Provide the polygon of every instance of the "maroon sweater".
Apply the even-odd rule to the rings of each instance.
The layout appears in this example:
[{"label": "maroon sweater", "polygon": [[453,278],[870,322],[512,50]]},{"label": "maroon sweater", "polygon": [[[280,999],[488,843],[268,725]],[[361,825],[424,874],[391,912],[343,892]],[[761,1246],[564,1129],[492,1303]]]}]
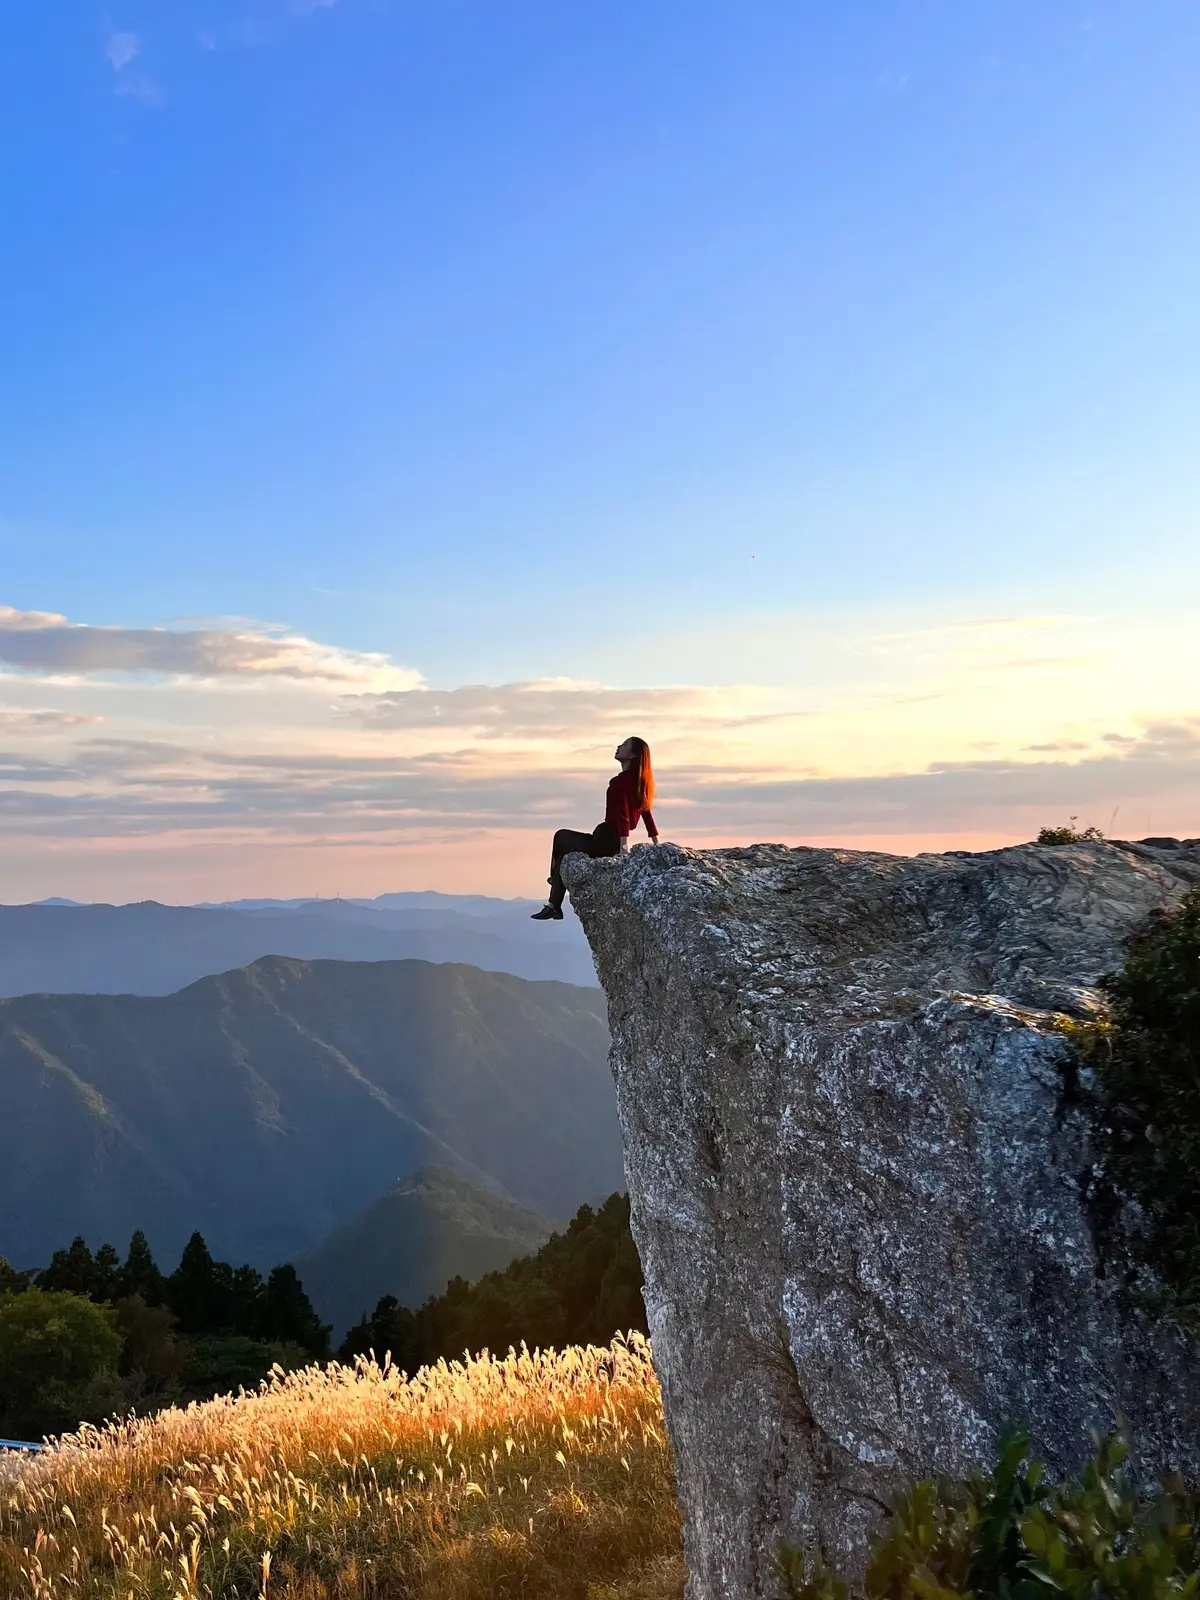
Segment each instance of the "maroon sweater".
[{"label": "maroon sweater", "polygon": [[610,781],[607,791],[605,821],[614,827],[621,838],[627,837],[635,831],[639,821],[644,819],[647,831],[653,839],[658,831],[651,812],[647,809],[643,811],[638,807],[635,773],[622,770]]}]

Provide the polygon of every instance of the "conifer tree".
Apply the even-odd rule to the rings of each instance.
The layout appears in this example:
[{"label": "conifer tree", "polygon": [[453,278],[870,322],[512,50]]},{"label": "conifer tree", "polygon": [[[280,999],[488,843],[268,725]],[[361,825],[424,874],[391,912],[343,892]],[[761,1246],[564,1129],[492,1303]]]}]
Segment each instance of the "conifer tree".
[{"label": "conifer tree", "polygon": [[179,1265],[167,1282],[167,1302],[178,1319],[182,1331],[194,1337],[221,1332],[226,1323],[227,1295],[222,1292],[216,1265],[202,1235],[197,1230],[192,1235],[184,1249]]},{"label": "conifer tree", "polygon": [[118,1285],[118,1297],[140,1296],[147,1305],[154,1306],[164,1304],[166,1297],[166,1279],[154,1261],[146,1235],[138,1229],[132,1236],[126,1260],[121,1270]]},{"label": "conifer tree", "polygon": [[259,1337],[263,1316],[265,1286],[261,1273],[249,1265],[244,1265],[230,1272],[229,1311],[229,1324],[231,1331],[239,1335],[253,1338]]},{"label": "conifer tree", "polygon": [[298,1344],[315,1356],[328,1355],[330,1328],[321,1324],[293,1266],[287,1263],[273,1269],[267,1280],[264,1298],[261,1331],[262,1337],[271,1340]]},{"label": "conifer tree", "polygon": [[77,1236],[68,1248],[55,1251],[48,1267],[37,1276],[37,1287],[50,1292],[65,1292],[92,1298],[96,1280],[95,1262],[83,1236]]},{"label": "conifer tree", "polygon": [[105,1243],[95,1253],[91,1298],[100,1303],[115,1303],[121,1294],[120,1285],[121,1267],[119,1255],[114,1246]]},{"label": "conifer tree", "polygon": [[390,1356],[393,1367],[412,1374],[427,1360],[426,1346],[418,1320],[418,1313],[400,1304],[395,1295],[384,1295],[378,1302],[373,1313],[350,1329],[338,1353],[340,1360],[350,1363],[356,1356],[373,1353],[380,1365]]}]

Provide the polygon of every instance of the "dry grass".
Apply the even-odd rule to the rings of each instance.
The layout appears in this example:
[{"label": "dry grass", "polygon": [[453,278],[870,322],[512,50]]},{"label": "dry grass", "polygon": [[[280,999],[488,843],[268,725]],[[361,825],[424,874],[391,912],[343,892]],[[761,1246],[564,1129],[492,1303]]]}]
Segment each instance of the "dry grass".
[{"label": "dry grass", "polygon": [[275,1375],[261,1390],[69,1436],[52,1452],[0,1468],[0,1595],[36,1600],[402,1600],[477,1600],[490,1596],[553,1600],[676,1600],[682,1592],[678,1513],[657,1385],[646,1341],[635,1334],[611,1346],[442,1363],[412,1378],[368,1362]]}]

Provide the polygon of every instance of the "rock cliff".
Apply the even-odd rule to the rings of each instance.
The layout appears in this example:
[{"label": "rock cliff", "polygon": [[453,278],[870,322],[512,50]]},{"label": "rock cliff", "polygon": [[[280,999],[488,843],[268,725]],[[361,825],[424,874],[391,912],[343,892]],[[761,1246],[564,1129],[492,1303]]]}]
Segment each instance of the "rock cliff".
[{"label": "rock cliff", "polygon": [[570,856],[564,872],[608,998],[615,1075],[633,1217],[684,1514],[691,1600],[735,1600],[777,1593],[772,1563],[780,1539],[810,1547],[852,1572],[860,1566],[867,1536],[897,1486],[930,1473],[960,1476],[991,1460],[999,1428],[1024,1422],[1052,1471],[1068,1473],[1087,1453],[1090,1428],[1128,1418],[1146,1471],[1200,1467],[1200,1366],[1194,1346],[1176,1330],[1124,1313],[1098,1259],[1083,1194],[1093,1121],[1087,1095],[1072,1091],[1055,1016],[1094,1010],[1096,979],[1122,965],[1125,938],[1200,879],[1200,842],[1099,844],[909,858],[776,846],[694,853],[664,844],[609,861]]}]

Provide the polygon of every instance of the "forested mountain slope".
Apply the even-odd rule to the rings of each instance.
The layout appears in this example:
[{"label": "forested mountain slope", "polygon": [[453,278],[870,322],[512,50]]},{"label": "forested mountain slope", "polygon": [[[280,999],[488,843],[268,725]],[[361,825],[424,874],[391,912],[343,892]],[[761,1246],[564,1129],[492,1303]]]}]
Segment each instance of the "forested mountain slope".
[{"label": "forested mountain slope", "polygon": [[124,1245],[135,1228],[145,1228],[156,1251],[169,1258],[199,1228],[217,1255],[268,1266],[302,1252],[422,1164],[449,1166],[547,1216],[568,1216],[580,1202],[621,1184],[621,1147],[606,1059],[607,1033],[600,991],[418,961],[364,963],[312,962],[272,957],[164,997],[30,995],[0,1002],[0,1253],[19,1266],[38,1265],[75,1233]]},{"label": "forested mountain slope", "polygon": [[403,1305],[415,1307],[444,1290],[454,1276],[474,1280],[542,1247],[556,1224],[509,1199],[484,1190],[445,1168],[427,1167],[413,1173],[298,1260],[297,1266],[307,1291],[323,1320],[332,1324],[336,1341],[352,1323],[369,1314],[383,1295],[393,1295]]}]

